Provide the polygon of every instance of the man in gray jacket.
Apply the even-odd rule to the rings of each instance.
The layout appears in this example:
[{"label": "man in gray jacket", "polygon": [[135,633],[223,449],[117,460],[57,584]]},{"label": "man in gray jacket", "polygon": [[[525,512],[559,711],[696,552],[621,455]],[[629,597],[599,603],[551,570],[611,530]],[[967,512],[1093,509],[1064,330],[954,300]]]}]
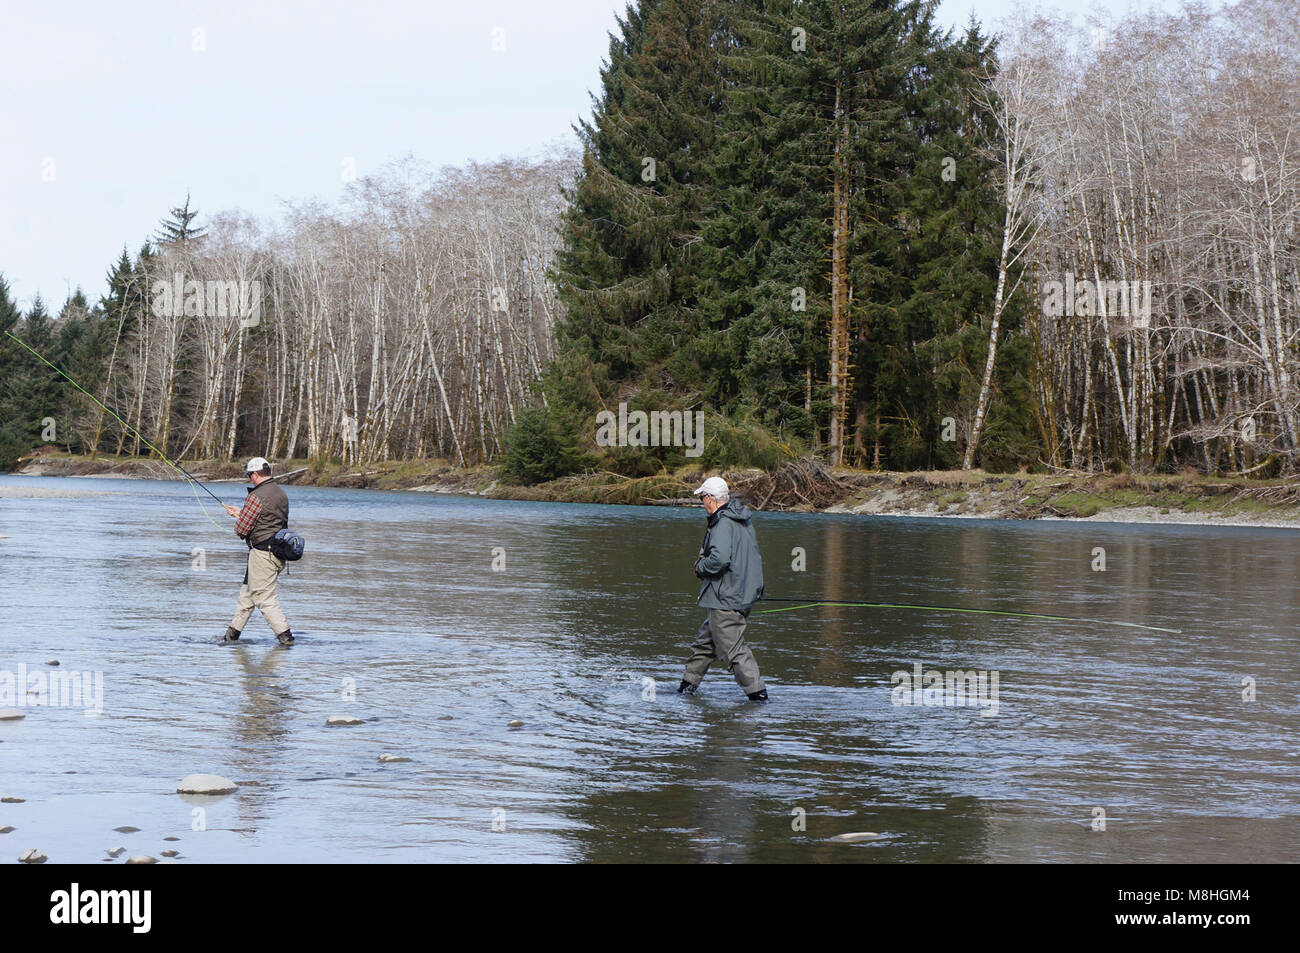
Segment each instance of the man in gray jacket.
[{"label": "man in gray jacket", "polygon": [[707,617],[700,629],[678,691],[693,693],[713,661],[723,661],[751,700],[767,701],[768,695],[757,664],[744,636],[750,608],[763,594],[762,562],[751,521],[751,512],[745,505],[730,500],[728,485],[719,477],[709,477],[693,494],[702,498],[708,517],[708,527],[695,568],[696,575],[703,581],[697,603],[707,610]]}]

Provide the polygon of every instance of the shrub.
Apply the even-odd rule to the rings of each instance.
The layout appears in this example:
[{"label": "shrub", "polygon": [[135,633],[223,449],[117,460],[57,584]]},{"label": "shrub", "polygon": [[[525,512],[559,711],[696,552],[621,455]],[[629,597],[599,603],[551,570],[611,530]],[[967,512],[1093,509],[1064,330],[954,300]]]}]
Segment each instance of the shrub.
[{"label": "shrub", "polygon": [[532,408],[520,414],[506,436],[506,447],[500,468],[501,478],[507,483],[527,486],[556,479],[574,472],[581,466],[581,457],[572,438],[546,408]]},{"label": "shrub", "polygon": [[799,455],[798,449],[783,444],[772,432],[749,413],[732,416],[709,414],[705,419],[704,451],[699,463],[708,470],[748,467],[772,470]]}]

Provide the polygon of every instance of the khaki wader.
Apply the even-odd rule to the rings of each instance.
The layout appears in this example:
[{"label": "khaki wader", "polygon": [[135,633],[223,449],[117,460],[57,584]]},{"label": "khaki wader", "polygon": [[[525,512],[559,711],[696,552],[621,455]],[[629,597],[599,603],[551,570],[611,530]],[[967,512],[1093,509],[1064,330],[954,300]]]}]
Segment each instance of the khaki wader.
[{"label": "khaki wader", "polygon": [[230,627],[241,633],[256,607],[276,635],[286,632],[290,627],[278,603],[277,588],[278,575],[286,563],[267,551],[250,548],[245,579],[239,594],[236,611]]},{"label": "khaki wader", "polygon": [[749,695],[765,689],[757,663],[744,637],[749,612],[709,608],[708,614],[697,635],[697,641],[692,647],[692,655],[686,664],[683,679],[697,687],[713,661],[719,661],[725,664],[740,686]]}]

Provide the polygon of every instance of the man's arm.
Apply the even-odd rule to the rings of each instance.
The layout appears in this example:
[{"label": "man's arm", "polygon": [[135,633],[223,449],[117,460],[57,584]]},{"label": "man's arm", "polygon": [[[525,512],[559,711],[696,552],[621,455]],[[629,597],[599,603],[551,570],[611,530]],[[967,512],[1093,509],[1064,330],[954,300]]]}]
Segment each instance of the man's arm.
[{"label": "man's arm", "polygon": [[243,539],[248,536],[261,509],[261,499],[255,494],[249,493],[241,510],[235,511],[233,506],[226,505],[227,511],[237,518],[235,531],[238,537]]},{"label": "man's arm", "polygon": [[730,566],[733,548],[733,532],[730,519],[723,518],[718,521],[709,536],[709,547],[696,563],[697,571],[701,576],[713,577],[721,574]]}]

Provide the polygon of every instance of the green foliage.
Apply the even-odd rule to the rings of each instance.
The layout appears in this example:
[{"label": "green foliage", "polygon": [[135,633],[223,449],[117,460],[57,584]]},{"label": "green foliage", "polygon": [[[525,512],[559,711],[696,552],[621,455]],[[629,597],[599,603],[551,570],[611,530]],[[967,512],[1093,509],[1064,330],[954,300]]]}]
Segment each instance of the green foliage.
[{"label": "green foliage", "polygon": [[[571,192],[553,275],[566,315],[556,330],[562,355],[583,355],[607,368],[607,380],[618,383],[650,380],[682,394],[699,386],[700,225],[707,212],[712,189],[708,167],[718,132],[715,116],[721,96],[717,55],[710,41],[716,27],[719,5],[713,0],[655,0],[630,9],[620,24],[621,36],[611,38],[609,62],[602,71],[603,94],[594,104],[592,120],[577,129],[584,146],[583,168]],[[592,410],[613,396],[613,391],[602,389]]]},{"label": "green foliage", "polygon": [[752,412],[744,411],[735,416],[711,415],[705,418],[705,432],[704,451],[698,461],[708,470],[753,466],[765,469],[773,469],[801,455],[803,447],[784,445]]},{"label": "green foliage", "polygon": [[23,351],[7,334],[17,331],[20,312],[10,296],[8,282],[0,275],[0,471],[11,470],[20,456],[32,447],[31,436],[28,429],[29,415],[22,384],[26,376],[23,361]]},{"label": "green foliage", "polygon": [[[101,305],[92,306],[79,288],[67,299],[56,318],[50,316],[39,296],[24,317],[9,296],[8,284],[0,276],[0,470],[10,470],[20,457],[49,442],[71,452],[93,452],[96,448],[95,438],[105,414],[88,396],[40,359],[49,360],[90,393],[98,395],[103,389],[110,362],[116,328],[107,317]],[[46,439],[46,417],[54,419],[54,440]],[[31,352],[8,336],[5,332],[12,332]]]},{"label": "green foliage", "polygon": [[[998,130],[980,103],[986,77],[997,70],[995,46],[973,23],[958,39],[934,26],[932,5],[921,0],[731,0],[648,0],[630,8],[611,46],[592,120],[578,129],[586,147],[582,172],[570,196],[554,278],[568,313],[558,331],[559,362],[578,369],[586,390],[578,395],[574,376],[549,374],[543,390],[564,419],[586,418],[617,404],[703,407],[720,421],[713,458],[734,465],[772,459],[771,447],[787,442],[816,447],[826,432],[831,407],[827,385],[833,187],[837,174],[848,183],[852,460],[898,469],[960,466],[963,443],[940,439],[945,416],[964,437],[975,414],[988,344],[1002,226],[997,177]],[[1034,456],[1025,349],[1003,346],[982,458],[1021,461]],[[632,476],[675,462],[670,452],[636,453],[627,448],[601,454],[608,467]],[[1003,313],[1003,343],[1019,328],[1018,302]],[[649,183],[641,176],[644,157],[655,157],[659,176]]]},{"label": "green foliage", "polygon": [[555,479],[576,471],[581,465],[580,455],[561,425],[554,420],[546,408],[533,408],[520,413],[506,437],[506,450],[501,461],[500,474],[505,482],[520,485],[530,485]]},{"label": "green foliage", "polygon": [[197,209],[190,209],[190,196],[188,192],[183,206],[171,208],[169,212],[171,217],[160,222],[161,229],[154,238],[159,245],[183,245],[202,239],[206,232],[206,227],[197,227],[192,224],[199,213]]}]

